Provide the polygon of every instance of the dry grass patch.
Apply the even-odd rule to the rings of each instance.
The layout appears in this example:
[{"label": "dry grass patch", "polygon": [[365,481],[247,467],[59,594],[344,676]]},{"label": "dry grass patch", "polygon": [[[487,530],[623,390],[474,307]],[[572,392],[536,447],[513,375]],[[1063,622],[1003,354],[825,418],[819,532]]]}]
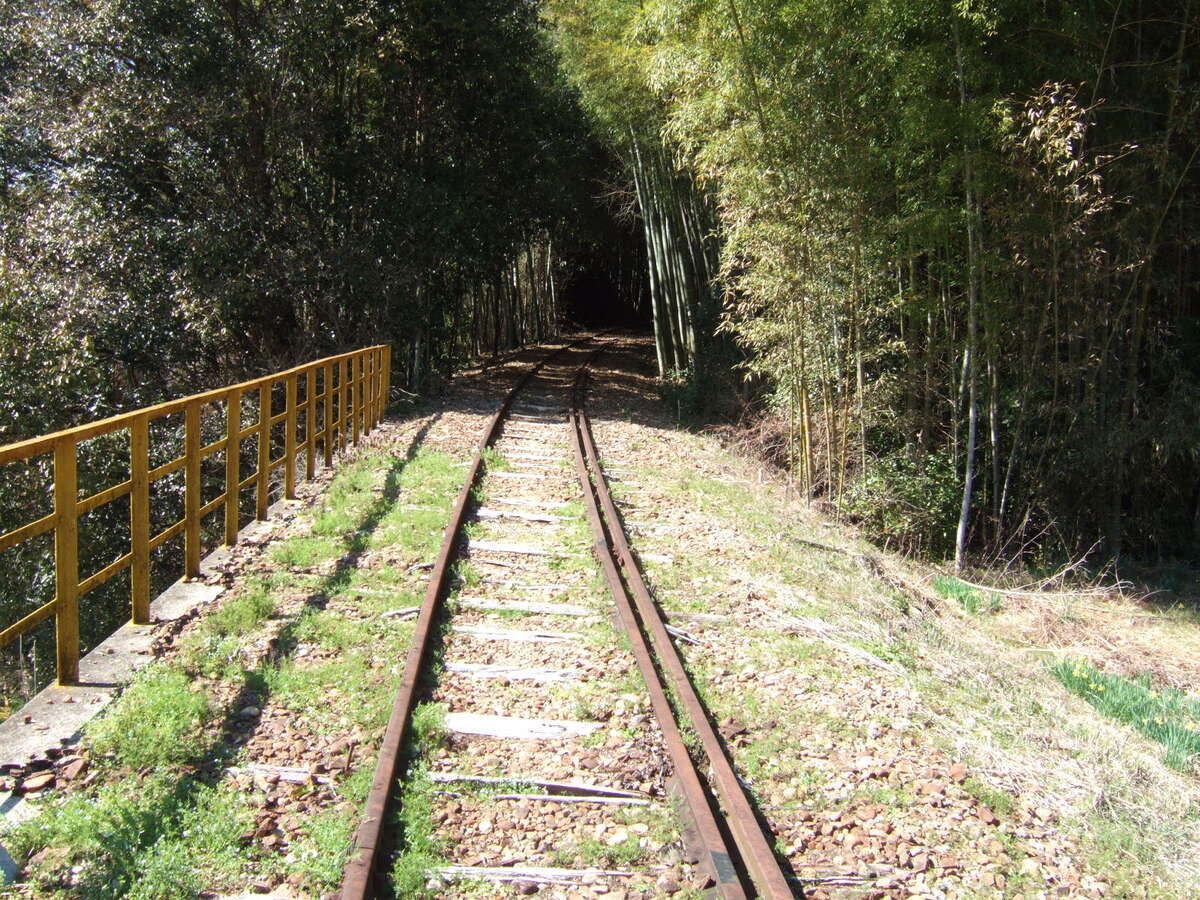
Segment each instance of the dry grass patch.
[{"label": "dry grass patch", "polygon": [[1046,666],[1067,654],[1128,678],[1145,674],[1152,689],[1194,690],[1200,676],[1200,631],[1190,619],[1117,597],[1016,596],[932,582],[937,573],[881,553],[789,497],[781,486],[759,478],[759,466],[721,448],[714,438],[594,417],[598,446],[606,462],[628,473],[616,490],[655,591],[664,608],[729,614],[732,623],[693,629],[702,645],[685,650],[697,685],[713,704],[732,754],[773,825],[786,856],[811,885],[810,896],[853,894],[871,886],[893,893],[928,889],[952,897],[1036,895],[1061,891],[1073,896],[1188,897],[1200,895],[1200,782],[1163,764],[1161,748],[1131,727],[1108,718],[1053,678]]}]

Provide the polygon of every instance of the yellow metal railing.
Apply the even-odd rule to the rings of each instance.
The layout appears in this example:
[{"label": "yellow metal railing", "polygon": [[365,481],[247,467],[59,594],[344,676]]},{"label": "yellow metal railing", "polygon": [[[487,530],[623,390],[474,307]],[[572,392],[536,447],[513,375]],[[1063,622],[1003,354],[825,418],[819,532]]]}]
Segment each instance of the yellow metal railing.
[{"label": "yellow metal railing", "polygon": [[[55,598],[0,632],[0,648],[50,617],[55,616],[58,683],[64,685],[78,683],[80,647],[79,598],[129,568],[133,623],[150,622],[151,552],[182,532],[184,539],[183,577],[199,576],[201,555],[201,522],[224,506],[224,544],[236,544],[239,530],[239,499],[244,488],[255,486],[256,518],[265,519],[269,507],[270,473],[282,465],[284,497],[294,499],[298,457],[304,453],[306,478],[313,478],[319,444],[325,466],[331,466],[334,452],[373,429],[383,416],[389,394],[391,354],[386,344],[323,359],[257,379],[175,400],[32,439],[0,447],[0,466],[53,454],[53,512],[0,535],[0,552],[54,531]],[[81,581],[79,577],[79,517],[126,494],[130,497],[129,551]],[[129,432],[130,478],[80,500],[77,479],[78,448],[81,442],[118,431]],[[152,536],[150,484],[180,470],[184,472],[183,518]],[[183,455],[151,468],[150,463],[150,424],[155,420],[182,412],[184,419]],[[201,462],[221,450],[225,455],[225,490],[213,500],[201,504]],[[224,436],[211,443],[201,445],[201,413],[208,405],[225,406]],[[257,436],[257,465],[249,477],[241,478],[241,443]],[[242,426],[242,399],[258,392],[258,422]],[[284,424],[283,454],[271,459],[272,427]],[[284,409],[274,414],[274,388],[284,385]]]}]

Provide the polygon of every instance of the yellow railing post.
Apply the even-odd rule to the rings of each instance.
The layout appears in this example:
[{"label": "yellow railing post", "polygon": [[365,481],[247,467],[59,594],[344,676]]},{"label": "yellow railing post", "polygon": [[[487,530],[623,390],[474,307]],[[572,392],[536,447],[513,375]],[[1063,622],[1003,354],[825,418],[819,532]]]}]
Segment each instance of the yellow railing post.
[{"label": "yellow railing post", "polygon": [[371,380],[374,376],[374,368],[371,364],[371,353],[363,353],[362,358],[362,401],[359,405],[362,410],[362,433],[371,434]]},{"label": "yellow railing post", "polygon": [[199,453],[201,444],[200,425],[200,402],[191,402],[185,408],[184,454],[185,487],[184,508],[184,578],[199,577],[201,552],[200,541],[200,525],[201,461]]},{"label": "yellow railing post", "polygon": [[349,376],[350,368],[349,359],[342,359],[340,366],[339,389],[339,407],[338,422],[339,426],[338,437],[338,447],[340,451],[344,451],[347,445],[346,431],[349,426],[349,421],[347,417],[347,404],[351,389]]},{"label": "yellow railing post", "polygon": [[76,509],[78,499],[77,476],[77,445],[73,439],[60,440],[54,447],[54,488],[56,592],[56,643],[58,682],[62,686],[76,684],[79,676],[78,551],[78,525]]},{"label": "yellow railing post", "polygon": [[130,423],[131,482],[130,503],[131,567],[131,621],[136,624],[148,624],[150,620],[150,547],[149,458],[149,419],[140,415]]},{"label": "yellow railing post", "polygon": [[392,359],[392,354],[391,343],[384,345],[382,352],[384,371],[381,404],[381,416],[386,415],[388,406],[390,402],[391,367]]},{"label": "yellow railing post", "polygon": [[259,387],[258,447],[256,481],[256,517],[260,520],[266,520],[269,502],[270,439],[271,435],[270,422],[272,406],[272,394],[270,381]]},{"label": "yellow railing post", "polygon": [[297,417],[296,413],[297,395],[297,376],[293,374],[288,376],[285,382],[285,414],[284,495],[286,499],[295,499],[296,495],[295,469],[297,444],[296,437]]},{"label": "yellow railing post", "polygon": [[368,412],[370,403],[370,392],[369,388],[372,375],[371,358],[369,353],[361,353],[360,358],[360,384],[359,409],[361,424],[361,432],[364,436],[370,432],[370,425]]},{"label": "yellow railing post", "polygon": [[368,353],[359,354],[359,371],[358,406],[358,419],[360,427],[360,436],[369,433],[369,428],[367,420],[368,396],[368,388],[370,377],[370,361]]},{"label": "yellow railing post", "polygon": [[377,427],[381,419],[379,394],[382,381],[382,351],[372,350],[371,354],[373,362],[374,375],[371,394],[371,410],[372,426]]},{"label": "yellow railing post", "polygon": [[367,392],[367,421],[373,430],[379,423],[379,353],[375,350],[371,350],[371,390]]},{"label": "yellow railing post", "polygon": [[236,389],[227,397],[225,453],[225,480],[226,484],[225,505],[224,543],[229,547],[237,543],[240,519],[239,501],[240,497],[240,458],[241,402],[242,392]]},{"label": "yellow railing post", "polygon": [[333,375],[334,365],[330,363],[324,367],[323,415],[323,452],[324,464],[327,468],[332,465],[333,451],[333,418],[332,414],[333,388]]},{"label": "yellow railing post", "polygon": [[372,402],[372,423],[373,427],[377,427],[381,419],[379,397],[379,389],[382,382],[382,354],[378,351],[372,351],[373,366],[374,374],[371,396]]},{"label": "yellow railing post", "polygon": [[374,403],[376,403],[376,385],[379,379],[379,362],[373,350],[367,350],[367,394],[365,407],[362,411],[362,421],[366,423],[367,433],[370,433],[376,424],[374,417]]},{"label": "yellow railing post", "polygon": [[306,370],[306,417],[305,440],[306,464],[306,479],[311,480],[315,474],[315,463],[314,459],[315,447],[315,432],[316,414],[315,410],[316,382],[316,369],[311,367]]},{"label": "yellow railing post", "polygon": [[350,388],[348,408],[351,420],[350,424],[353,444],[357,445],[360,437],[359,406],[361,391],[361,360],[357,355],[351,357],[349,361],[350,369]]}]

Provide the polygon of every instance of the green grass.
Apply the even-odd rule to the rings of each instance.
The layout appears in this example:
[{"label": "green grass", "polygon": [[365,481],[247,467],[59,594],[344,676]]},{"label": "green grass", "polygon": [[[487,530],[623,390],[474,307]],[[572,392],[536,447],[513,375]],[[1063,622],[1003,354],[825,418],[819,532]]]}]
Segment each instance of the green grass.
[{"label": "green grass", "polygon": [[382,460],[374,457],[336,473],[323,504],[315,516],[312,529],[314,534],[320,536],[341,536],[356,528],[365,508],[374,498],[373,492],[374,480],[372,473],[372,464],[377,464]]},{"label": "green grass", "polygon": [[1064,659],[1048,667],[1051,674],[1069,690],[1082,698],[1104,715],[1130,726],[1164,747],[1163,761],[1174,769],[1185,772],[1193,770],[1200,755],[1200,703],[1175,689],[1154,690],[1146,677],[1131,679],[1100,671],[1086,661]]},{"label": "green grass", "polygon": [[445,732],[445,719],[447,710],[444,704],[436,703],[421,703],[413,710],[409,727],[409,741],[415,755],[426,755],[438,747],[443,739]]},{"label": "green grass", "polygon": [[[433,831],[432,817],[434,798],[441,787],[430,780],[422,762],[416,762],[401,785],[395,821],[400,849],[393,864],[392,885],[395,897],[429,897],[425,887],[430,869],[444,862],[443,849]],[[406,753],[420,760],[434,753],[444,738],[446,708],[442,703],[422,703],[413,710],[406,745]]]},{"label": "green grass", "polygon": [[263,672],[272,701],[293,711],[315,730],[321,733],[331,733],[344,728],[347,720],[367,729],[382,727],[386,722],[391,700],[389,684],[382,684],[363,648],[344,649],[335,657],[314,663],[298,660],[287,660]]},{"label": "green grass", "polygon": [[270,582],[265,579],[258,578],[250,580],[243,591],[223,601],[219,608],[206,616],[198,627],[180,641],[181,661],[188,672],[211,678],[237,678],[242,672],[241,660],[242,638],[275,613],[277,606],[276,592],[282,585],[280,581]]},{"label": "green grass", "polygon": [[931,583],[935,591],[944,598],[955,600],[969,613],[973,615],[993,614],[1000,609],[1000,597],[996,594],[979,590],[968,585],[958,579],[948,576],[938,575],[933,577]]},{"label": "green grass", "polygon": [[444,861],[441,844],[434,835],[431,818],[436,785],[428,779],[427,774],[422,770],[410,774],[403,784],[397,808],[396,825],[403,849],[398,853],[392,871],[392,885],[394,897],[429,897],[425,887],[430,870]]},{"label": "green grass", "polygon": [[292,537],[273,548],[271,555],[274,560],[284,565],[295,568],[307,568],[339,556],[339,544],[330,538],[318,537]]},{"label": "green grass", "polygon": [[460,486],[463,474],[449,455],[436,452],[420,453],[396,477],[392,490],[403,497],[403,502],[392,505],[380,518],[367,543],[372,547],[402,551],[407,564],[430,557],[438,548],[449,510]]},{"label": "green grass", "polygon": [[31,881],[55,895],[100,899],[164,900],[192,896],[221,877],[232,877],[241,870],[243,851],[239,839],[252,820],[230,788],[210,786],[188,776],[178,780],[163,772],[140,780],[114,782],[91,794],[76,794],[55,809],[53,815],[43,815],[6,833],[5,841],[17,859],[26,859],[47,848],[51,851],[30,868]]},{"label": "green grass", "polygon": [[108,712],[94,720],[86,730],[86,737],[94,753],[101,755],[112,754],[115,764],[136,769],[177,765],[191,758],[195,751],[192,738],[211,714],[210,703],[206,693],[193,690],[186,673],[161,665],[152,665],[138,675]]},{"label": "green grass", "polygon": [[976,799],[998,816],[1004,818],[1012,816],[1015,811],[1016,802],[1012,795],[992,787],[985,782],[975,777],[968,777],[963,784],[963,788]]},{"label": "green grass", "polygon": [[201,629],[209,634],[221,637],[234,635],[239,636],[247,633],[275,612],[277,603],[271,592],[270,585],[264,579],[256,578],[249,581],[245,590],[222,603],[220,608],[206,616]]},{"label": "green grass", "polygon": [[612,845],[591,837],[584,840],[574,847],[559,850],[554,855],[555,864],[567,867],[572,867],[577,856],[584,866],[604,868],[625,868],[638,863],[645,854],[636,834],[631,834],[622,841]]}]

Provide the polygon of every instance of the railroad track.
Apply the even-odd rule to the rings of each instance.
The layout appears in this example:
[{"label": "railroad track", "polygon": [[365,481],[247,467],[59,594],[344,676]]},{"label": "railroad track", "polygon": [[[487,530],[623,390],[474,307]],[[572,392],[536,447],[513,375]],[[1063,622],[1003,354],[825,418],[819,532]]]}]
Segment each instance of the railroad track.
[{"label": "railroad track", "polygon": [[[434,564],[342,887],[342,900],[392,896],[419,890],[439,896],[478,896],[481,881],[488,896],[686,896],[790,898],[796,895],[727,757],[709,716],[687,677],[668,628],[642,578],[605,480],[584,405],[590,364],[604,343],[593,336],[559,349],[526,372],[501,403],[478,444]],[[456,861],[448,866],[422,851],[436,846]]]}]

